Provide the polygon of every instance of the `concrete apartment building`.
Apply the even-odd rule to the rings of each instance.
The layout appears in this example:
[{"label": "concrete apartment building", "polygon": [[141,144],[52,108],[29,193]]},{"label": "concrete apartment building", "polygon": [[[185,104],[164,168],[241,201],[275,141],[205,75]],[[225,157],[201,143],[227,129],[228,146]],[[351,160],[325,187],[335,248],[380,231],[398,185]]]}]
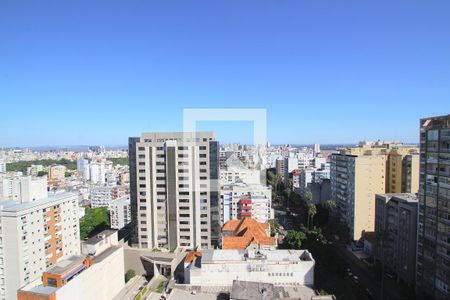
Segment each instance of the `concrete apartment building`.
[{"label": "concrete apartment building", "polygon": [[8,201],[1,202],[0,211],[0,299],[16,299],[17,289],[40,277],[45,270],[59,261],[69,256],[80,254],[80,248],[78,210],[78,195],[70,193],[62,193],[48,198],[28,202]]},{"label": "concrete apartment building", "polygon": [[83,251],[82,255],[73,255],[64,260],[57,263],[43,273],[42,280],[37,280],[25,286],[18,291],[18,300],[63,300],[72,299],[95,300],[108,300],[113,299],[125,287],[124,272],[124,254],[123,247],[118,246],[117,231],[106,230],[98,235],[91,238],[83,243]]},{"label": "concrete apartment building", "polygon": [[204,249],[210,248],[218,243],[220,231],[219,208],[219,148],[213,132],[194,132],[162,133],[143,133],[140,138],[129,138],[130,180],[130,188],[132,219],[132,224],[134,231],[133,242],[143,248],[160,248],[173,249],[179,247],[192,249],[196,247]]},{"label": "concrete apartment building", "polygon": [[130,196],[127,195],[113,201],[109,204],[110,220],[110,224],[112,229],[121,229],[131,222]]},{"label": "concrete apartment building", "polygon": [[260,222],[266,222],[274,218],[274,212],[271,205],[272,201],[272,197],[271,188],[269,187],[258,184],[228,184],[221,187],[220,196],[220,218],[221,226],[230,220],[238,220],[244,217],[250,217]]},{"label": "concrete apartment building", "polygon": [[416,283],[419,292],[428,294],[439,300],[449,299],[450,295],[450,115],[428,118],[420,120],[420,177],[419,200],[417,257],[417,274]]},{"label": "concrete apartment building", "polygon": [[[358,147],[341,149],[339,153],[331,155],[331,198],[336,201],[337,212],[342,222],[346,224],[350,232],[350,237],[354,240],[359,240],[365,232],[374,231],[375,215],[375,193],[389,193],[393,190],[398,192],[398,187],[410,187],[408,192],[418,192],[411,189],[416,183],[418,168],[414,166],[410,166],[402,161],[415,161],[415,158],[408,159],[407,156],[416,157],[419,148],[412,146],[406,146],[401,144],[377,142],[372,144],[366,142]],[[399,192],[407,192],[401,188]],[[406,177],[401,175],[406,173]]]},{"label": "concrete apartment building", "polygon": [[409,285],[413,285],[415,281],[416,259],[417,226],[418,199],[416,194],[407,193],[397,194],[377,194],[375,202],[375,236],[378,236],[378,241],[384,236],[383,247],[376,243],[374,254],[375,259],[385,265],[385,269],[388,269],[396,274],[401,281]]},{"label": "concrete apartment building", "polygon": [[0,200],[11,200],[23,202],[32,201],[45,198],[48,196],[47,185],[47,177],[17,176],[9,176],[7,177],[0,178]]},{"label": "concrete apartment building", "polygon": [[49,167],[48,168],[48,185],[52,188],[58,189],[59,188],[64,188],[65,184],[65,179],[66,167],[62,165],[53,165]]}]

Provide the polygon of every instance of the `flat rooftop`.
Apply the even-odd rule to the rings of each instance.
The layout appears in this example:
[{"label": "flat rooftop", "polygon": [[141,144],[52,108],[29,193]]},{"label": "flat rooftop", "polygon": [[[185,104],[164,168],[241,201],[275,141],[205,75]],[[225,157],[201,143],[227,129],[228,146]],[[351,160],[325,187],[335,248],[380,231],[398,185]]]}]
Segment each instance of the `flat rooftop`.
[{"label": "flat rooftop", "polygon": [[62,275],[75,268],[83,264],[83,262],[86,258],[85,256],[75,255],[74,255],[58,262],[47,270],[46,272],[49,273],[55,274]]},{"label": "flat rooftop", "polygon": [[418,202],[418,198],[417,194],[413,193],[388,193],[384,194],[375,194],[384,197],[386,197],[387,200],[394,198],[401,201],[408,202],[416,203]]},{"label": "flat rooftop", "polygon": [[101,232],[90,238],[83,242],[86,244],[94,245],[117,232],[117,230],[114,230],[108,229]]},{"label": "flat rooftop", "polygon": [[290,262],[313,261],[311,254],[306,250],[286,250],[281,250],[214,250],[204,250],[202,256],[202,263],[215,263],[228,262],[243,261],[255,259],[263,259],[270,262]]},{"label": "flat rooftop", "polygon": [[53,202],[65,199],[69,197],[77,196],[76,194],[69,192],[65,192],[63,193],[55,194],[47,198],[37,200],[28,202],[23,202],[23,203],[16,201],[11,200],[5,201],[0,203],[0,209],[4,212],[11,212],[15,213],[36,207],[43,206],[50,204]]}]

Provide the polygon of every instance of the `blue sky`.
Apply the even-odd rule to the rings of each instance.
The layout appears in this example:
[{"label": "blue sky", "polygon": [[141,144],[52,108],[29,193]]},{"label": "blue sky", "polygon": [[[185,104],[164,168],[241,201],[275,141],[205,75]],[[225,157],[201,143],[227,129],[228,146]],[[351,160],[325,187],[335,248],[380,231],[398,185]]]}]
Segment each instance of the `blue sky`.
[{"label": "blue sky", "polygon": [[[419,118],[450,113],[450,1],[323,1],[319,0],[265,1],[205,1],[81,1],[30,1],[2,0],[0,6],[0,146],[24,146],[96,144],[125,145],[129,136],[136,136],[145,131],[167,131],[182,130],[182,108],[267,108],[268,140],[274,143],[353,143],[363,139],[392,139],[417,142]],[[216,129],[222,142],[251,142],[252,123],[199,124],[200,129]]]}]

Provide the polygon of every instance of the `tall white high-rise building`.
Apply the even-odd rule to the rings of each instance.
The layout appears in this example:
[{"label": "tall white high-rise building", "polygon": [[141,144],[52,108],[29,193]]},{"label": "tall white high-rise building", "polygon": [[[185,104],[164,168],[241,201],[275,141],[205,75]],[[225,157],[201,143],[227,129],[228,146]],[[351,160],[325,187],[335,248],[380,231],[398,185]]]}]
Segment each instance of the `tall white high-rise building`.
[{"label": "tall white high-rise building", "polygon": [[78,195],[70,193],[63,193],[43,199],[21,203],[17,201],[5,201],[0,204],[0,299],[16,299],[18,289],[28,283],[39,278],[46,269],[66,257],[79,254],[80,248],[78,211]]},{"label": "tall white high-rise building", "polygon": [[130,196],[127,195],[111,202],[109,206],[110,216],[110,220],[111,228],[116,229],[121,229],[125,226],[131,222]]},{"label": "tall white high-rise building", "polygon": [[314,144],[314,153],[315,157],[319,152],[320,154],[320,144]]},{"label": "tall white high-rise building", "polygon": [[218,198],[219,180],[219,148],[213,132],[181,132],[179,133],[143,133],[140,138],[129,138],[130,168],[130,184],[132,219],[132,224],[134,231],[133,241],[143,248],[152,248],[156,247],[170,249],[181,247],[193,249],[197,247],[205,249],[210,248],[218,242],[220,232]]}]

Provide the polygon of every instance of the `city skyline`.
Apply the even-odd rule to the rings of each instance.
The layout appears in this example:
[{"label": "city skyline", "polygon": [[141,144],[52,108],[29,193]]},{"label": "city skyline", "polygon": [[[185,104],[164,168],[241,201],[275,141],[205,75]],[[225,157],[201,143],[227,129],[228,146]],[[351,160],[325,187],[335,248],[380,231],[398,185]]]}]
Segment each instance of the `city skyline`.
[{"label": "city skyline", "polygon": [[[446,0],[427,3],[396,2],[358,3],[345,2],[321,4],[316,2],[263,3],[255,1],[228,3],[199,1],[195,3],[177,2],[173,4],[144,2],[127,5],[103,1],[95,3],[83,2],[55,5],[45,1],[23,5],[6,1],[0,5],[0,34],[2,41],[0,52],[0,96],[4,113],[1,118],[0,146],[28,146],[98,144],[117,145],[126,144],[126,138],[140,132],[165,131],[182,131],[182,116],[184,108],[267,108],[268,139],[272,144],[323,143],[354,143],[360,140],[382,139],[418,142],[419,119],[444,114],[449,92],[450,62],[448,58],[450,21],[446,14],[450,5]],[[219,125],[216,131],[224,143],[233,142],[251,143],[245,136],[252,126],[232,123],[221,138],[220,129],[229,125]]]}]

